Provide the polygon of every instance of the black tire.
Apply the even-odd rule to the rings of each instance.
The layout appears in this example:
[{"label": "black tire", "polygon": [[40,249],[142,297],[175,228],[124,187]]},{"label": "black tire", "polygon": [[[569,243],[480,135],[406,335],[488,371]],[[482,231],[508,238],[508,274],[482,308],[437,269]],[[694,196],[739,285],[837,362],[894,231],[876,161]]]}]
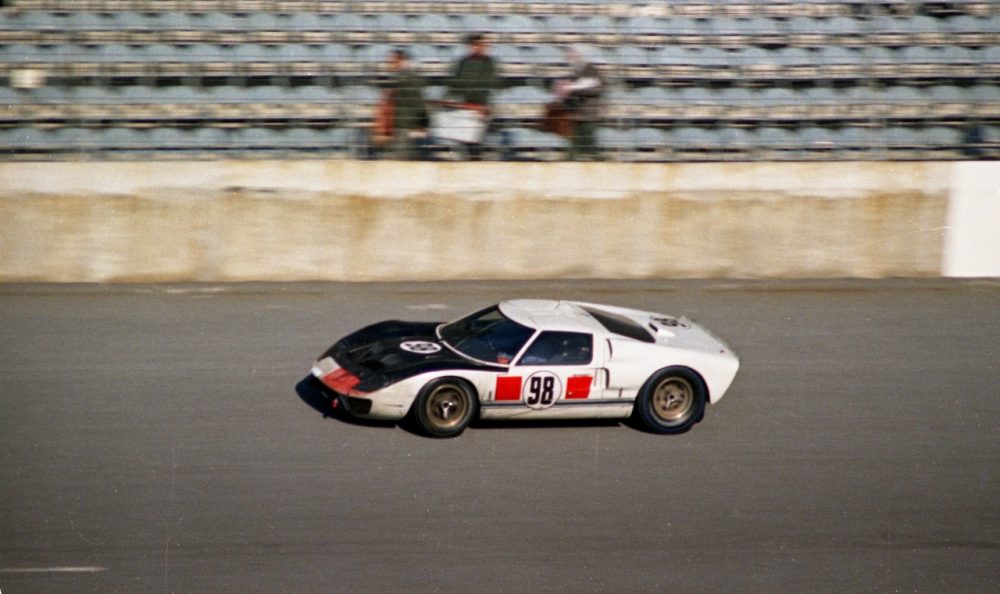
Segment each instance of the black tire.
[{"label": "black tire", "polygon": [[684,367],[667,367],[653,374],[644,385],[636,401],[634,414],[649,431],[662,434],[673,434],[682,433],[688,430],[703,417],[707,399],[707,389],[701,377],[691,369]]},{"label": "black tire", "polygon": [[424,434],[434,437],[452,437],[460,434],[478,414],[478,398],[471,387],[463,381],[453,378],[441,378],[430,382],[423,387],[414,402],[411,411],[417,427]]}]

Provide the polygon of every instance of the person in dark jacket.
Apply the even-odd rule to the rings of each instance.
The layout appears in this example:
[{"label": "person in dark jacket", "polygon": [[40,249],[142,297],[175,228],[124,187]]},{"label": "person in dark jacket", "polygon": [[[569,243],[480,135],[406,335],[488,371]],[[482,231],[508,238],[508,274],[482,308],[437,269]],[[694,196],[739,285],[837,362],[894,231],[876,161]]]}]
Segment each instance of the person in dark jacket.
[{"label": "person in dark jacket", "polygon": [[409,55],[405,50],[395,49],[390,53],[389,66],[391,77],[383,87],[384,95],[377,119],[376,128],[388,151],[387,156],[399,159],[412,159],[417,157],[417,147],[426,136],[428,121],[427,108],[423,94],[423,80],[409,68]]},{"label": "person in dark jacket", "polygon": [[[499,80],[496,63],[492,57],[488,55],[489,44],[483,35],[477,33],[467,36],[466,41],[469,47],[470,52],[454,64],[451,72],[448,95],[450,99],[461,104],[463,108],[475,110],[483,119],[488,119],[490,115],[491,92],[499,86]],[[482,142],[465,144],[470,159],[478,160],[481,154]]]},{"label": "person in dark jacket", "polygon": [[605,82],[596,66],[585,59],[583,48],[570,46],[564,53],[573,70],[572,78],[567,81],[561,81],[555,88],[556,96],[562,100],[572,124],[568,159],[596,159],[600,158],[596,140],[596,129],[601,116],[601,100],[605,87]]}]

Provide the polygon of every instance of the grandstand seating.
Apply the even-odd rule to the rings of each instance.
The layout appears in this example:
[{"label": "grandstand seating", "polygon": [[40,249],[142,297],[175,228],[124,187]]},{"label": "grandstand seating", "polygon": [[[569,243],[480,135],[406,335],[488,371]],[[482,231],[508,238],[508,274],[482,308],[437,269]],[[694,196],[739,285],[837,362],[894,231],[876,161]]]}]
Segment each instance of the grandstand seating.
[{"label": "grandstand seating", "polygon": [[[471,30],[489,33],[504,86],[495,93],[494,123],[488,138],[496,158],[557,159],[564,153],[566,139],[538,130],[550,83],[570,73],[562,48],[576,43],[610,82],[598,139],[609,160],[737,159],[998,158],[1000,147],[1000,0],[921,3],[898,0],[670,0],[666,2],[574,0],[479,2],[449,0],[381,1],[291,0],[8,0],[0,12],[0,152],[6,158],[34,158],[86,154],[279,154],[298,153],[362,155],[391,49],[404,47],[429,85],[427,96],[443,97],[452,63],[462,54],[462,37]],[[436,153],[441,158],[453,157],[446,146]]]}]

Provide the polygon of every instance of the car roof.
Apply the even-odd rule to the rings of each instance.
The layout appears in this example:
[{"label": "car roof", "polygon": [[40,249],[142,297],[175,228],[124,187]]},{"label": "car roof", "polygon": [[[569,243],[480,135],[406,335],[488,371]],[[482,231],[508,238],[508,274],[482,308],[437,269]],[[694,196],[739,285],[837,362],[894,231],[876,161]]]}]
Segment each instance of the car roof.
[{"label": "car roof", "polygon": [[507,317],[522,325],[541,330],[575,332],[584,332],[594,334],[602,334],[606,331],[594,318],[576,304],[572,302],[553,300],[530,299],[507,300],[499,304],[500,311]]}]

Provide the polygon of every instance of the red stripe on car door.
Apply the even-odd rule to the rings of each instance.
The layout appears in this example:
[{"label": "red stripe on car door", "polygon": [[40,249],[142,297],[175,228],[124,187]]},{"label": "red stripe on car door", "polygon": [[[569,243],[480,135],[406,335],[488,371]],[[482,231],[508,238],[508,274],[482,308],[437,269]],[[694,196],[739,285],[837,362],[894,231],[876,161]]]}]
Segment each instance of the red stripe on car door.
[{"label": "red stripe on car door", "polygon": [[566,399],[585,399],[589,397],[590,388],[592,383],[592,376],[583,375],[585,376],[573,376],[567,379],[567,388]]},{"label": "red stripe on car door", "polygon": [[496,382],[495,400],[500,401],[515,401],[520,400],[521,394],[522,376],[498,376]]}]

